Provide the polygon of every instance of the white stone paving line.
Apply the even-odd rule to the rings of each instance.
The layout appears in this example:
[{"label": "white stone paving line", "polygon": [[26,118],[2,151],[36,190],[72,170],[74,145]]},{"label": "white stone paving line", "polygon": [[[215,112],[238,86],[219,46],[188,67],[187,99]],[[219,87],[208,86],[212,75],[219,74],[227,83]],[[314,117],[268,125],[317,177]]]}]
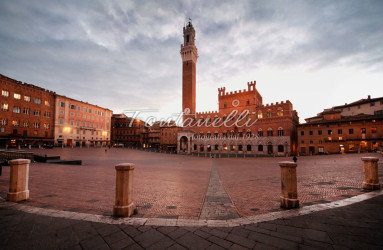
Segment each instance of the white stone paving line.
[{"label": "white stone paving line", "polygon": [[60,218],[79,220],[110,224],[120,224],[140,226],[169,226],[192,227],[201,227],[205,226],[210,227],[232,227],[269,221],[281,218],[288,218],[325,210],[347,206],[356,203],[378,196],[383,195],[383,189],[381,189],[345,199],[336,201],[330,203],[307,206],[301,208],[281,211],[234,219],[226,220],[204,220],[182,219],[145,218],[117,218],[109,216],[88,214],[84,213],[66,211],[35,207],[7,201],[0,197],[0,207],[13,209],[33,214],[42,215]]}]

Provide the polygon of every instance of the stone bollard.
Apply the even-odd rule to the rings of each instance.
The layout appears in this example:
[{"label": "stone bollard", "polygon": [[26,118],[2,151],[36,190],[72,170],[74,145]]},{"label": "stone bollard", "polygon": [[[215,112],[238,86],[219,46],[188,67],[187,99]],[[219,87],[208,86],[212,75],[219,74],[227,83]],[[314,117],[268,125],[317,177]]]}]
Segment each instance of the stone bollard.
[{"label": "stone bollard", "polygon": [[29,199],[28,181],[29,177],[29,168],[30,160],[26,159],[17,159],[9,161],[10,165],[10,182],[9,191],[7,195],[7,200],[15,202]]},{"label": "stone bollard", "polygon": [[131,163],[123,163],[115,166],[116,172],[116,183],[115,204],[113,210],[113,216],[126,217],[133,215],[135,207],[133,201],[132,197],[133,193],[133,172],[135,165]]},{"label": "stone bollard", "polygon": [[378,160],[380,160],[376,157],[362,157],[364,173],[363,189],[368,190],[375,190],[380,189],[379,179],[378,174]]},{"label": "stone bollard", "polygon": [[291,208],[295,208],[299,207],[299,201],[297,191],[297,183],[296,170],[297,164],[293,162],[285,161],[279,163],[281,171],[281,198],[280,196],[281,203],[281,207],[284,208],[290,209]]}]

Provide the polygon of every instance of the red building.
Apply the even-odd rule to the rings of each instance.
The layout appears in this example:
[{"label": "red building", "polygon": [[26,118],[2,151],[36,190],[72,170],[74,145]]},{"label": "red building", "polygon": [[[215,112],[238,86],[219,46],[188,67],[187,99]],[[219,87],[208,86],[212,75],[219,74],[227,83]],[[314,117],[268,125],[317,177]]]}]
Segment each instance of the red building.
[{"label": "red building", "polygon": [[378,148],[383,149],[383,97],[371,99],[370,95],[367,99],[362,99],[352,103],[326,109],[315,117],[307,118],[306,123],[298,125],[298,147],[300,155],[329,154],[338,153],[347,153],[364,152],[378,150]]},{"label": "red building", "polygon": [[193,26],[190,21],[183,30],[184,38],[184,43],[181,47],[181,55],[183,63],[183,103],[183,126],[184,130],[179,132],[177,140],[178,146],[177,151],[181,153],[204,152],[226,154],[276,155],[284,155],[295,154],[297,141],[296,128],[299,122],[298,114],[293,108],[292,103],[288,100],[264,105],[261,94],[257,91],[255,81],[247,84],[247,89],[227,93],[224,87],[218,89],[218,97],[219,107],[218,111],[200,112],[195,113],[196,107],[196,94],[195,90],[196,80],[196,64],[198,56],[198,51],[195,45],[195,31]]},{"label": "red building", "polygon": [[147,136],[148,138],[148,127],[145,122],[137,119],[134,119],[123,114],[114,114],[112,117],[112,145],[116,146],[135,147],[147,147],[148,141]]},{"label": "red building", "polygon": [[0,115],[0,148],[13,147],[18,147],[30,145],[34,146],[53,145],[54,139],[54,125],[55,103],[55,93],[34,85],[17,81],[0,74],[1,91],[0,102],[1,106]]},{"label": "red building", "polygon": [[167,151],[171,151],[176,152],[177,146],[177,136],[178,132],[182,130],[182,127],[177,126],[175,123],[168,123],[170,124],[165,124],[160,127],[160,141],[161,149]]}]

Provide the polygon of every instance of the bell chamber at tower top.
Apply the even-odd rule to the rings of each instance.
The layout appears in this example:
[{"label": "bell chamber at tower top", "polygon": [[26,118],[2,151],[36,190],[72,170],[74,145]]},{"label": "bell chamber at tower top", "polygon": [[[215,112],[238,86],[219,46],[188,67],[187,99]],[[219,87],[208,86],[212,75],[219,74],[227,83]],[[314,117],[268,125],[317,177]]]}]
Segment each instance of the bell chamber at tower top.
[{"label": "bell chamber at tower top", "polygon": [[195,45],[195,30],[190,20],[184,28],[183,26],[183,30],[184,42],[181,46],[181,50],[180,52],[183,62],[190,61],[196,62],[198,57],[198,51]]}]

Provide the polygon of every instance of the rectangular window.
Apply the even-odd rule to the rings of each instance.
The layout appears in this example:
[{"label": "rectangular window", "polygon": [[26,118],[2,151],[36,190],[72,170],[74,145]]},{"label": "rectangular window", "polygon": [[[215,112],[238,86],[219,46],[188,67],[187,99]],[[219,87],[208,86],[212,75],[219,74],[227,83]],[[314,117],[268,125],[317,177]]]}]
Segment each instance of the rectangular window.
[{"label": "rectangular window", "polygon": [[2,96],[7,97],[9,97],[9,91],[6,90],[2,90]]},{"label": "rectangular window", "polygon": [[324,147],[318,147],[318,153],[324,153]]},{"label": "rectangular window", "polygon": [[62,114],[63,116],[64,112],[63,110],[62,110],[60,110],[60,114]]},{"label": "rectangular window", "polygon": [[8,104],[1,104],[1,110],[4,111],[8,111],[9,107],[8,108]]},{"label": "rectangular window", "polygon": [[49,118],[50,116],[50,112],[45,112],[44,115],[44,117]]},{"label": "rectangular window", "polygon": [[318,130],[318,135],[322,135],[322,130]]},{"label": "rectangular window", "polygon": [[31,98],[30,96],[24,96],[24,101],[29,102],[30,102]]},{"label": "rectangular window", "polygon": [[361,134],[366,134],[366,128],[361,128]]},{"label": "rectangular window", "polygon": [[78,111],[81,111],[81,107],[79,105],[77,108]]},{"label": "rectangular window", "polygon": [[1,130],[0,131],[3,133],[7,132],[6,131],[5,127],[1,127]]},{"label": "rectangular window", "polygon": [[7,125],[7,119],[3,118],[1,118],[0,121],[0,125],[5,126]]},{"label": "rectangular window", "polygon": [[349,129],[349,134],[353,134],[354,132],[354,130],[353,129]]},{"label": "rectangular window", "polygon": [[305,135],[304,134],[304,131],[301,131],[301,136]]},{"label": "rectangular window", "polygon": [[29,127],[29,123],[26,121],[24,122],[23,123],[23,127],[28,128]]},{"label": "rectangular window", "polygon": [[40,128],[40,123],[36,122],[34,124],[34,128]]},{"label": "rectangular window", "polygon": [[263,152],[263,145],[258,145],[258,150],[259,152]]},{"label": "rectangular window", "polygon": [[44,103],[46,106],[50,106],[50,105],[49,101],[45,100]]},{"label": "rectangular window", "polygon": [[44,124],[44,129],[48,130],[50,126],[49,124]]},{"label": "rectangular window", "polygon": [[342,129],[338,129],[338,134],[342,134]]},{"label": "rectangular window", "polygon": [[305,147],[301,147],[301,153],[306,153],[306,148]]},{"label": "rectangular window", "polygon": [[371,107],[375,106],[375,102],[371,102],[370,105]]},{"label": "rectangular window", "polygon": [[14,93],[14,98],[20,100],[21,99],[21,95],[17,93]]},{"label": "rectangular window", "polygon": [[17,120],[13,120],[12,122],[12,126],[16,126],[14,127],[19,126],[19,121]]},{"label": "rectangular window", "polygon": [[65,102],[60,102],[59,106],[60,104],[60,107],[65,108]]},{"label": "rectangular window", "polygon": [[59,124],[63,124],[63,122],[64,124],[63,119],[59,119]]},{"label": "rectangular window", "polygon": [[76,106],[72,104],[70,105],[70,109],[75,110],[76,110]]},{"label": "rectangular window", "polygon": [[371,128],[371,133],[375,134],[377,132],[377,128],[376,127],[372,127],[374,128]]},{"label": "rectangular window", "polygon": [[328,130],[328,135],[332,135],[332,130]]},{"label": "rectangular window", "polygon": [[313,135],[313,131],[309,131],[309,135]]},{"label": "rectangular window", "polygon": [[267,136],[273,136],[273,131],[272,130],[268,130],[267,132]]},{"label": "rectangular window", "polygon": [[35,110],[34,112],[34,116],[40,116],[40,110]]},{"label": "rectangular window", "polygon": [[69,114],[72,116],[74,116],[74,113],[72,112]]},{"label": "rectangular window", "polygon": [[74,121],[72,120],[70,120],[70,125],[74,126],[72,125],[74,125]]},{"label": "rectangular window", "polygon": [[20,107],[15,106],[14,108],[13,106],[13,112],[16,113],[20,113]]},{"label": "rectangular window", "polygon": [[29,115],[30,113],[30,109],[28,108],[24,108],[23,111],[24,114]]},{"label": "rectangular window", "polygon": [[39,98],[34,98],[35,103],[37,104],[41,104],[41,99]]}]

